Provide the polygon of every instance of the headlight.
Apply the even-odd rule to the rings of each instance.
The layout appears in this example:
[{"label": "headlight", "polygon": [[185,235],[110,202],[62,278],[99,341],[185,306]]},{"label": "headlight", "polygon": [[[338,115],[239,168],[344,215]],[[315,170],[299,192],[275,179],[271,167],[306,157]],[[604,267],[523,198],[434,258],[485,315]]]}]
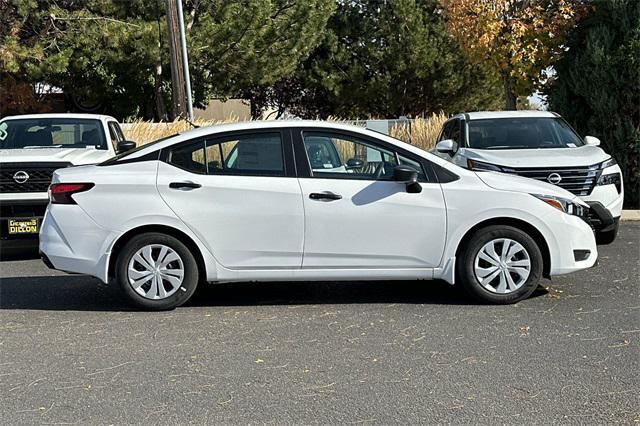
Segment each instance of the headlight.
[{"label": "headlight", "polygon": [[469,170],[478,171],[493,171],[507,173],[511,172],[514,170],[488,163],[481,162],[476,160],[467,159],[467,166]]},{"label": "headlight", "polygon": [[621,173],[611,173],[609,174],[605,174],[601,175],[597,182],[597,186],[607,185],[611,185],[611,184],[615,185],[618,195],[621,191]]},{"label": "headlight", "polygon": [[579,204],[567,199],[559,197],[546,195],[534,194],[530,194],[532,195],[540,200],[557,209],[568,214],[583,217],[588,215],[588,211],[589,207]]},{"label": "headlight", "polygon": [[615,165],[617,164],[616,160],[612,157],[611,158],[601,163],[600,163],[599,167],[600,169],[604,169]]}]

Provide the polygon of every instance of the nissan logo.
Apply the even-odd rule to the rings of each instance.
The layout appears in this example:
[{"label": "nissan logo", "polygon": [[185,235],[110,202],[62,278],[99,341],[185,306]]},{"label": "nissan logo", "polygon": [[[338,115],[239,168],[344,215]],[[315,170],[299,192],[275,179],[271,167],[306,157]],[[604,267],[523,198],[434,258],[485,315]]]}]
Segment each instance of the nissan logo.
[{"label": "nissan logo", "polygon": [[562,177],[557,173],[552,173],[548,175],[547,180],[548,182],[552,184],[557,185],[562,181]]},{"label": "nissan logo", "polygon": [[16,183],[21,184],[25,183],[29,178],[30,177],[29,174],[24,171],[18,171],[13,175],[13,179]]}]

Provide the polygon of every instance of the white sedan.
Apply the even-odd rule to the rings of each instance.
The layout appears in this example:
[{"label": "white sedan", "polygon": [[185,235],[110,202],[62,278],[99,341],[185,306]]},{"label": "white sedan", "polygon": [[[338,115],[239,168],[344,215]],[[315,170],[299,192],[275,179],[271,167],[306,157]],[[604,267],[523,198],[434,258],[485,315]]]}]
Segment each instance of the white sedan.
[{"label": "white sedan", "polygon": [[99,165],[75,167],[55,171],[50,191],[50,201],[40,233],[40,250],[47,265],[59,270],[92,275],[107,283],[117,283],[130,301],[142,308],[159,310],[174,308],[188,301],[199,283],[251,281],[384,280],[443,280],[460,285],[480,301],[495,303],[512,303],[528,297],[537,287],[539,279],[593,267],[597,258],[596,242],[587,218],[588,205],[564,189],[531,179],[490,172],[477,173],[462,168],[396,139],[357,127],[313,121],[274,121],[235,124],[196,129],[138,148]]}]

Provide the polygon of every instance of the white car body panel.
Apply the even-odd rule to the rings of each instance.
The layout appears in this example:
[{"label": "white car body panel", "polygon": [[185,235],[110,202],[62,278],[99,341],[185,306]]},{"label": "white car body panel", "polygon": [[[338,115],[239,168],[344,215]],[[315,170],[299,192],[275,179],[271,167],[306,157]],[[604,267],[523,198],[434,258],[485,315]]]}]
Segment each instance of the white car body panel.
[{"label": "white car body panel", "polygon": [[[302,188],[306,218],[303,268],[432,268],[440,265],[446,234],[446,216],[441,213],[445,208],[441,185],[424,183],[421,194],[407,194],[404,184],[399,182],[335,179],[325,179],[304,178],[299,180]],[[313,200],[308,197],[312,193],[318,193],[328,191],[342,195],[342,199],[333,201]]]},{"label": "white car body panel", "polygon": [[[54,182],[94,182],[95,188],[74,195],[77,205],[50,205],[42,227],[40,247],[57,269],[90,274],[107,283],[114,245],[130,231],[149,226],[170,228],[187,236],[194,244],[203,260],[207,280],[216,282],[294,280],[423,279],[442,278],[453,284],[456,251],[462,238],[477,225],[487,220],[511,218],[534,226],[548,244],[551,276],[591,267],[597,260],[597,250],[593,233],[585,221],[562,212],[531,196],[528,192],[567,197],[566,191],[543,182],[490,173],[482,177],[419,149],[376,133],[353,127],[329,123],[295,121],[227,125],[191,131],[132,153],[127,159],[139,158],[161,147],[170,147],[175,143],[219,132],[252,129],[302,127],[340,129],[387,141],[443,167],[458,176],[458,180],[447,183],[423,183],[421,194],[406,194],[403,183],[393,182],[312,178],[196,175],[159,160],[149,160],[105,166],[90,166],[62,169],[55,172]],[[337,192],[344,198],[334,201],[309,201],[310,192]],[[193,190],[170,190],[168,184],[174,181],[193,181],[203,186]],[[590,249],[590,256],[582,262],[574,261],[573,249]]]},{"label": "white car body panel", "polygon": [[[221,266],[230,269],[253,269],[300,268],[302,263],[304,216],[300,187],[296,179],[285,177],[264,177],[205,175],[196,175],[164,163],[159,163],[157,184],[160,195],[171,209],[211,251]],[[169,188],[169,182],[192,181],[202,185],[199,189],[178,190]]]},{"label": "white car body panel", "polygon": [[[460,148],[457,153],[455,163],[461,166],[466,166],[466,158],[507,167],[558,167],[587,166],[600,163],[610,158],[601,148],[593,146],[584,145],[580,147],[570,148],[521,149],[502,149],[496,150],[465,148]],[[463,163],[461,159],[465,159]]]}]

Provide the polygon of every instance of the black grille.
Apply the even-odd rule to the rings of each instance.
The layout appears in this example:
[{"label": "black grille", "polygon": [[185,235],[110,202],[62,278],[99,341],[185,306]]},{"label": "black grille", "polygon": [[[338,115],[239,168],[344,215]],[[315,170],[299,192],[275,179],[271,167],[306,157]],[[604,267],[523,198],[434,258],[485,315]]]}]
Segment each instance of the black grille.
[{"label": "black grille", "polygon": [[[51,182],[52,176],[55,170],[69,166],[71,163],[0,163],[0,193],[18,193],[41,192],[46,192]],[[23,183],[18,183],[14,177],[19,172],[24,172],[28,175],[28,179]]]},{"label": "black grille", "polygon": [[[600,171],[597,164],[593,166],[581,167],[533,168],[516,168],[508,170],[518,175],[555,184],[560,187],[569,191],[575,195],[582,196],[586,196],[591,193],[599,177]],[[553,177],[558,178],[553,174],[557,174],[561,179],[559,183],[553,182]]]}]

